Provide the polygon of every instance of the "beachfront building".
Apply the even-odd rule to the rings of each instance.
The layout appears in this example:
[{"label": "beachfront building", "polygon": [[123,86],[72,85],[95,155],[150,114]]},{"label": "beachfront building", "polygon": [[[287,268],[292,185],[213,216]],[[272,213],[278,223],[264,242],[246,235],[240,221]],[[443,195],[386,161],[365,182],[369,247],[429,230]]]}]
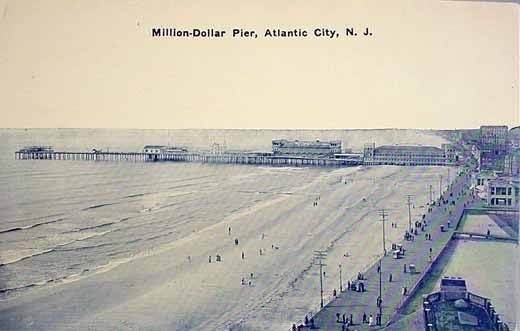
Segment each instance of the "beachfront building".
[{"label": "beachfront building", "polygon": [[481,126],[480,129],[479,144],[481,149],[505,149],[508,141],[508,126]]},{"label": "beachfront building", "polygon": [[364,158],[363,163],[366,165],[391,165],[414,166],[426,165],[431,166],[436,165],[440,166],[457,164],[458,156],[456,151],[452,144],[443,144],[441,148],[430,146],[423,146],[419,145],[415,146],[402,146],[398,145],[390,146],[383,146],[375,147],[375,143],[366,144],[364,148]]},{"label": "beachfront building", "polygon": [[283,155],[294,156],[305,156],[328,157],[332,157],[336,154],[341,154],[342,150],[342,141],[322,141],[318,140],[314,141],[305,141],[281,139],[276,140],[272,140],[272,151],[275,156]]},{"label": "beachfront building", "polygon": [[489,181],[487,185],[486,191],[487,195],[487,205],[490,207],[497,207],[518,208],[519,192],[519,187],[518,182],[510,178],[500,177]]},{"label": "beachfront building", "polygon": [[507,153],[508,145],[509,141],[508,136],[508,126],[481,126],[479,132],[479,142],[478,146],[480,154],[479,155],[479,170],[490,170],[503,171],[505,166],[505,157]]}]

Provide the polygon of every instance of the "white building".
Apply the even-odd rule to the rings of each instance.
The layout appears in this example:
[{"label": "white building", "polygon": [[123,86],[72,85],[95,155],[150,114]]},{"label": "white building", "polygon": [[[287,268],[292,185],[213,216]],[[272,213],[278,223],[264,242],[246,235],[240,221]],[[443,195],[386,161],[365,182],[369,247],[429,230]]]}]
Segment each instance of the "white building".
[{"label": "white building", "polygon": [[491,207],[497,207],[518,208],[519,191],[519,187],[518,182],[514,182],[513,180],[506,178],[498,178],[490,181],[487,185],[487,205]]}]

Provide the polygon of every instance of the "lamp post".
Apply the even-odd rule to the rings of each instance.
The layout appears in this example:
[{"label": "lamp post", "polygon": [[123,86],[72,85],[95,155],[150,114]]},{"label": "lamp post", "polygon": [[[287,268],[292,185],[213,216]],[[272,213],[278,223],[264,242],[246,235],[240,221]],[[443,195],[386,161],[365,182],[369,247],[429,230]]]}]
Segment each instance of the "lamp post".
[{"label": "lamp post", "polygon": [[409,224],[408,231],[410,232],[412,231],[411,224],[411,195],[407,195],[408,210],[409,218]]},{"label": "lamp post", "polygon": [[[379,260],[379,292],[378,303],[377,301],[379,308],[379,320],[378,318],[379,325],[382,325],[382,271],[383,273],[382,266],[382,261],[383,257]],[[383,256],[387,256],[386,255],[385,236],[385,223],[387,214],[386,213],[385,209],[382,209],[380,213],[381,217],[382,225],[383,247]]]},{"label": "lamp post", "polygon": [[441,175],[440,174],[439,190],[439,200],[442,200],[442,180],[443,176]]},{"label": "lamp post", "polygon": [[320,306],[322,309],[324,305],[323,296],[323,266],[327,266],[323,263],[323,259],[326,259],[326,251],[324,251],[316,250],[315,252],[314,250],[315,258],[316,260],[317,258],[319,262],[320,272]]},{"label": "lamp post", "polygon": [[340,292],[341,294],[343,290],[342,287],[342,271],[341,267],[342,267],[340,263],[339,265],[339,286]]}]

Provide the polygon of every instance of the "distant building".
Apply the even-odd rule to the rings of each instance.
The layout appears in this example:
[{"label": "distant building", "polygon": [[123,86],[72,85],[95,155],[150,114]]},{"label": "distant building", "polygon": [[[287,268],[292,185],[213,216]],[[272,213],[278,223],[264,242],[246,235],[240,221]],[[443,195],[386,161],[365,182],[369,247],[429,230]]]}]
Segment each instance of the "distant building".
[{"label": "distant building", "polygon": [[224,153],[227,152],[227,148],[225,144],[214,143],[211,145],[210,152],[212,154],[219,154],[219,155]]},{"label": "distant building", "polygon": [[481,150],[505,150],[508,140],[508,126],[481,126],[480,129],[479,145]]},{"label": "distant building", "polygon": [[370,144],[366,144],[364,148],[364,159],[363,163],[366,165],[398,165],[409,166],[430,165],[432,166],[437,165],[442,166],[455,164],[458,160],[458,155],[452,144],[443,144],[441,148],[430,146],[383,146],[375,147],[374,143]]},{"label": "distant building", "polygon": [[336,154],[341,154],[342,150],[342,141],[322,141],[318,140],[314,141],[305,141],[293,140],[279,139],[272,141],[272,150],[275,155],[282,155],[299,156],[297,155],[306,156],[333,157]]},{"label": "distant building", "polygon": [[159,145],[147,145],[143,147],[143,152],[147,154],[162,154],[181,153],[186,152],[188,151],[186,147],[169,146]]},{"label": "distant building", "polygon": [[50,153],[54,152],[54,151],[51,146],[27,146],[19,150],[19,152],[26,153]]},{"label": "distant building", "polygon": [[161,150],[166,146],[160,145],[147,145],[143,148],[143,152],[145,153],[152,154],[161,154]]},{"label": "distant building", "polygon": [[520,126],[518,126],[510,129],[508,134],[509,144],[510,148],[515,149],[520,149]]},{"label": "distant building", "polygon": [[478,146],[480,154],[479,155],[479,168],[482,170],[488,170],[503,171],[505,166],[505,158],[508,146],[508,126],[481,126],[479,132],[479,142]]},{"label": "distant building", "polygon": [[497,207],[518,208],[519,194],[519,187],[518,182],[514,181],[509,178],[496,178],[488,182],[486,190],[487,194],[487,205],[491,207]]}]

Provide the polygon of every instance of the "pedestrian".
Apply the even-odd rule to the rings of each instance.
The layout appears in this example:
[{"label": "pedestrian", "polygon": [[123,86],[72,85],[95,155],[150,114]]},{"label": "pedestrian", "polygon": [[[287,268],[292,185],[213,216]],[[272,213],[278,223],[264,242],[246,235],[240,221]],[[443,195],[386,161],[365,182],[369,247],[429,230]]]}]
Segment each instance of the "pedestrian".
[{"label": "pedestrian", "polygon": [[211,263],[211,256],[209,256],[209,263]]},{"label": "pedestrian", "polygon": [[432,247],[430,247],[429,250],[430,254],[432,254]]},{"label": "pedestrian", "polygon": [[342,320],[343,324],[346,324],[346,316],[344,313],[342,316]]},{"label": "pedestrian", "polygon": [[336,289],[333,289],[333,297],[336,297],[337,293]]},{"label": "pedestrian", "polygon": [[228,230],[228,235],[231,235],[231,227],[229,227]]},{"label": "pedestrian", "polygon": [[259,255],[262,255],[262,249],[259,249]]},{"label": "pedestrian", "polygon": [[251,279],[255,278],[253,277],[253,273],[251,273],[250,276]]},{"label": "pedestrian", "polygon": [[262,240],[264,240],[265,235],[266,234],[262,233]]},{"label": "pedestrian", "polygon": [[404,264],[403,271],[405,274],[407,272],[407,268],[406,264]]},{"label": "pedestrian", "polygon": [[308,316],[305,316],[304,323],[305,327],[306,326],[310,323],[309,322]]},{"label": "pedestrian", "polygon": [[187,258],[188,262],[191,262],[191,256],[188,256]]},{"label": "pedestrian", "polygon": [[381,268],[379,264],[377,267],[377,273],[380,273]]},{"label": "pedestrian", "polygon": [[392,273],[390,273],[389,276],[389,282],[392,282]]},{"label": "pedestrian", "polygon": [[348,281],[347,286],[348,286],[348,290],[351,290],[351,285],[350,281]]},{"label": "pedestrian", "polygon": [[297,331],[296,326],[294,323],[292,326],[292,331]]},{"label": "pedestrian", "polygon": [[242,252],[241,256],[243,260],[245,257],[245,255],[243,251]]},{"label": "pedestrian", "polygon": [[371,315],[370,313],[369,320],[369,326],[374,326],[372,313]]},{"label": "pedestrian", "polygon": [[363,312],[363,318],[362,316],[363,323],[366,323],[367,321],[367,316],[365,312]]},{"label": "pedestrian", "polygon": [[237,245],[238,245],[239,242],[237,238],[236,237],[234,241],[236,246]]},{"label": "pedestrian", "polygon": [[340,313],[336,313],[337,321],[337,323],[340,323]]},{"label": "pedestrian", "polygon": [[349,325],[354,325],[353,318],[353,314],[350,314]]}]

